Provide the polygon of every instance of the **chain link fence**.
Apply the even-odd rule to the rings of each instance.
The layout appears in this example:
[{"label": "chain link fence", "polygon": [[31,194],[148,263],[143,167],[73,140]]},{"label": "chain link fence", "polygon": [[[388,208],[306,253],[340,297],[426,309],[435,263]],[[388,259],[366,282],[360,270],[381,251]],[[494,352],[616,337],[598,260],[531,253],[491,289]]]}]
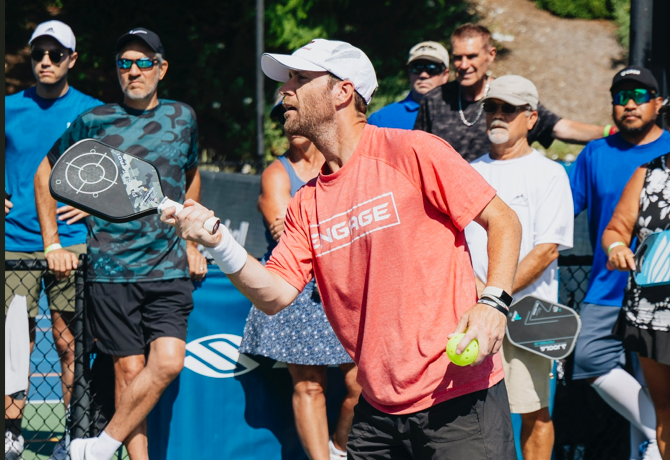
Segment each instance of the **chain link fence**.
[{"label": "chain link fence", "polygon": [[[22,413],[21,431],[25,441],[24,460],[50,458],[58,440],[99,435],[114,414],[114,378],[112,357],[105,355],[91,353],[92,337],[87,333],[84,296],[84,263],[83,259],[67,286],[56,285],[56,280],[50,276],[44,260],[6,260],[5,265],[6,291],[6,306],[10,303],[15,293],[25,295],[29,287],[41,282],[44,288],[39,293],[29,293],[27,300],[37,302],[38,310],[30,324],[35,341],[31,357],[30,385],[25,408],[20,398],[5,398],[6,420],[11,413]],[[571,380],[572,360],[570,356],[563,363],[563,372],[559,374],[554,403],[553,417],[556,433],[554,460],[627,460],[629,449],[629,424],[608,406],[584,380]],[[585,295],[592,256],[572,256],[559,257],[560,275],[560,302],[579,311]],[[52,312],[48,307],[47,292],[52,299],[59,296],[76,307],[73,312],[56,316],[67,317],[66,324],[72,335],[70,365],[75,378],[62,385],[63,366],[61,362],[65,353],[58,353],[57,346],[62,335],[55,329]],[[65,410],[63,402],[69,390],[72,394],[69,411]],[[120,452],[118,458],[127,458],[127,454]]]},{"label": "chain link fence", "polygon": [[[601,399],[586,380],[572,380],[573,354],[561,363],[564,371],[563,376],[559,374],[554,401],[554,407],[552,417],[555,428],[554,460],[627,460],[629,452],[629,423]],[[569,255],[559,257],[560,288],[559,293],[559,302],[572,308],[579,312],[587,290],[588,278],[594,256]]]},{"label": "chain link fence", "polygon": [[[21,455],[24,460],[51,458],[58,460],[65,459],[71,428],[79,423],[84,402],[78,392],[74,376],[85,357],[80,338],[83,334],[83,288],[84,282],[83,261],[69,279],[58,281],[49,270],[45,260],[35,259],[5,260],[5,289],[6,319],[9,306],[15,301],[13,308],[28,312],[29,320],[30,351],[24,349],[22,353],[30,353],[30,372],[26,376],[27,390],[5,396],[5,417],[6,457],[11,458],[13,454]],[[7,452],[8,432],[14,435],[14,443]],[[20,330],[10,329],[11,334],[21,334]],[[16,376],[19,382],[23,378]]]}]

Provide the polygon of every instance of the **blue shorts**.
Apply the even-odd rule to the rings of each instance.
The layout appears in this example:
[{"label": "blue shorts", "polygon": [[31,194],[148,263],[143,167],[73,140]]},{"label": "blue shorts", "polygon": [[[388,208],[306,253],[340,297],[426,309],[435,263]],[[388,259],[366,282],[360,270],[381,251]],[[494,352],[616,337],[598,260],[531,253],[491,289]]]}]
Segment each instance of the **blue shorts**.
[{"label": "blue shorts", "polygon": [[625,363],[625,356],[622,341],[613,335],[612,331],[620,312],[620,307],[606,306],[591,304],[583,304],[580,313],[582,328],[575,348],[573,378],[575,380],[603,376],[616,367],[622,367]]}]

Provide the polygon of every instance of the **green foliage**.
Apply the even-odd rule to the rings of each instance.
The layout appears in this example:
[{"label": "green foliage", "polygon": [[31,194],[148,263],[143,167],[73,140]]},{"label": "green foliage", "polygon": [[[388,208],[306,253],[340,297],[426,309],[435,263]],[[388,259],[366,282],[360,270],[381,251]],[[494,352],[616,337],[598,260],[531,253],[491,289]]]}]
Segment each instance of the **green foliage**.
[{"label": "green foliage", "polygon": [[[159,87],[159,95],[187,103],[194,108],[198,117],[200,145],[210,162],[255,162],[255,1],[200,0],[177,7],[160,0],[121,0],[92,3],[88,0],[7,0],[6,5],[5,35],[7,55],[21,55],[35,26],[45,20],[58,19],[70,25],[76,34],[79,60],[68,78],[73,86],[106,102],[120,102],[122,98],[115,73],[114,48],[118,36],[134,27],[147,27],[161,35],[169,65],[168,74]],[[420,40],[434,40],[446,43],[453,28],[472,19],[466,12],[467,0],[367,0],[363,2],[350,0],[265,0],[266,51],[288,53],[318,37],[348,41],[364,50],[373,61],[381,85],[370,107],[370,113],[403,96],[408,89],[405,62],[408,50]],[[28,58],[13,66],[6,76],[13,81],[12,91],[24,89],[34,83]],[[266,121],[266,153],[281,153],[285,142],[271,122]],[[274,102],[279,84],[265,79],[267,113]]]},{"label": "green foliage", "polygon": [[537,5],[561,17],[567,17],[589,19],[605,18],[609,19],[613,17],[612,4],[612,0],[536,0]]},{"label": "green foliage", "polygon": [[617,36],[627,55],[630,44],[630,0],[612,0],[613,6],[613,12],[614,20],[617,26]]}]

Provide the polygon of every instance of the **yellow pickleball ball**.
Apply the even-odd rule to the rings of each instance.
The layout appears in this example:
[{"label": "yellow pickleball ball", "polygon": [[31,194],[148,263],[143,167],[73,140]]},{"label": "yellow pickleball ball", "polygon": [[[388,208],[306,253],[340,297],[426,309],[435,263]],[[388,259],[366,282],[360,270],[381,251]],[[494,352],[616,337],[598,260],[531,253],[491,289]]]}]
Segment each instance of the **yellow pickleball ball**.
[{"label": "yellow pickleball ball", "polygon": [[463,352],[459,356],[456,352],[457,345],[464,336],[464,333],[459,333],[451,338],[448,342],[446,349],[446,352],[451,362],[459,366],[466,366],[474,362],[478,355],[479,349],[479,345],[476,339],[471,341]]}]

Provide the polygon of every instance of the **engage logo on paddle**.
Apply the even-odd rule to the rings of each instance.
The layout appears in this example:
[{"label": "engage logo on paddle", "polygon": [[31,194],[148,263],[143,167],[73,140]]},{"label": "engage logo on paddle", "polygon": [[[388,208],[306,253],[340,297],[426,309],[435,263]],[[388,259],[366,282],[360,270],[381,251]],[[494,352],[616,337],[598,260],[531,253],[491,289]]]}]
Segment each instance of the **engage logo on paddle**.
[{"label": "engage logo on paddle", "polygon": [[312,244],[316,257],[320,257],[338,249],[348,246],[360,238],[370,233],[401,224],[392,191],[358,204],[345,211],[322,221],[317,225],[310,225]]}]

